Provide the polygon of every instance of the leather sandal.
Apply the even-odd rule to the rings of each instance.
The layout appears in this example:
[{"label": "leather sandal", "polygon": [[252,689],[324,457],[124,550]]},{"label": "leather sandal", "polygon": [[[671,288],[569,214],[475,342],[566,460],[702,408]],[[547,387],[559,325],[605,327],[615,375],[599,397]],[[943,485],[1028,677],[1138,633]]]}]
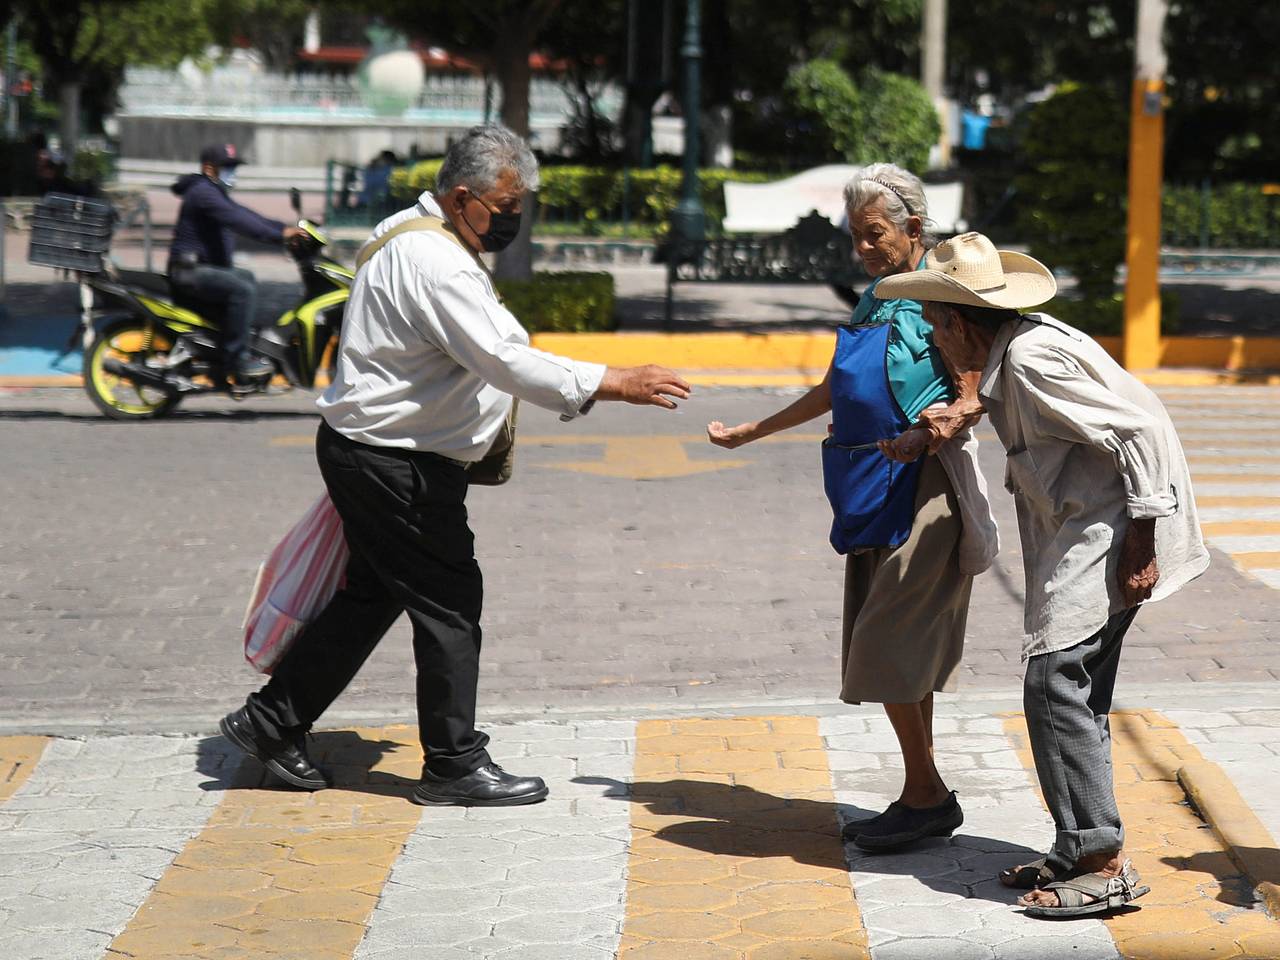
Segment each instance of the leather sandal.
[{"label": "leather sandal", "polygon": [[1042,890],[1056,894],[1059,901],[1058,906],[1024,905],[1026,916],[1038,918],[1072,918],[1106,912],[1117,909],[1150,892],[1150,888],[1141,883],[1141,879],[1130,860],[1125,860],[1118,876],[1107,877],[1099,873],[1088,873],[1049,883]]},{"label": "leather sandal", "polygon": [[1010,867],[1000,871],[998,877],[1003,886],[1019,889],[1036,889],[1065,877],[1067,873],[1058,871],[1048,865],[1047,855],[1026,864]]}]

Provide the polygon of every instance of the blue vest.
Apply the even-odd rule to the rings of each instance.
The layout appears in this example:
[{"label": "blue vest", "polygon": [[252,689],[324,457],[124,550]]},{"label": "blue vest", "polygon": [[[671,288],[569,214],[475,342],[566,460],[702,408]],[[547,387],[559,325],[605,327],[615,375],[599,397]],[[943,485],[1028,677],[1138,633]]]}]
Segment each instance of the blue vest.
[{"label": "blue vest", "polygon": [[892,439],[911,425],[891,391],[887,368],[887,351],[890,323],[840,327],[838,334],[831,376],[833,431],[822,446],[824,485],[835,516],[829,541],[841,555],[858,548],[898,547],[909,538],[914,517],[916,492],[924,458],[903,465],[884,457],[874,445],[878,439]]}]

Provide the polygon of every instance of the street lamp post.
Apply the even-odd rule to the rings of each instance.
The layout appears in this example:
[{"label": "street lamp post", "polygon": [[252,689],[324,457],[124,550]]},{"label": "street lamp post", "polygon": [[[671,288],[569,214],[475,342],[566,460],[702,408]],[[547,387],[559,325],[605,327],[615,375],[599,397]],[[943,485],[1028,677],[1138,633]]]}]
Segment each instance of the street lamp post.
[{"label": "street lamp post", "polygon": [[705,239],[705,214],[702,204],[698,174],[700,146],[700,63],[702,55],[700,40],[700,0],[687,0],[686,26],[682,52],[685,68],[682,100],[684,124],[684,147],[681,198],[671,217],[671,242],[668,260],[668,278],[666,320],[670,325],[672,309],[672,285],[677,264],[697,259]]}]

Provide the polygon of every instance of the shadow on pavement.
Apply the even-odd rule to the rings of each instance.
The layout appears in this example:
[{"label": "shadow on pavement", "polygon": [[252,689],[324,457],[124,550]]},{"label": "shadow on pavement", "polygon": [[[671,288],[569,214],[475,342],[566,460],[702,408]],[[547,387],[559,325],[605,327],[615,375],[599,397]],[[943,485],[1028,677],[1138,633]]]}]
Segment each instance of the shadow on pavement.
[{"label": "shadow on pavement", "polygon": [[[1161,857],[1161,862],[1177,870],[1209,875],[1220,885],[1216,900],[1231,907],[1254,908],[1259,905],[1253,880],[1246,876],[1227,852],[1220,850],[1198,852],[1188,857],[1169,856]],[[1250,853],[1259,854],[1276,863],[1277,852],[1272,848],[1237,848],[1247,858]],[[1255,878],[1259,882],[1280,883],[1280,876],[1262,876]]]},{"label": "shadow on pavement", "polygon": [[[629,793],[616,799],[644,806],[649,814],[664,817],[687,817],[691,819],[662,825],[652,832],[652,838],[716,856],[790,859],[798,863],[844,871],[865,870],[879,874],[912,877],[933,889],[1011,905],[1019,891],[1001,887],[989,862],[994,859],[1003,865],[1026,861],[1042,855],[1024,846],[967,834],[959,835],[975,842],[965,850],[983,863],[977,870],[966,861],[957,871],[935,872],[953,841],[935,837],[896,853],[867,854],[850,845],[846,850],[839,838],[840,824],[874,815],[875,811],[833,801],[780,797],[749,787],[693,780],[633,781]],[[604,777],[577,777],[573,782],[624,788],[622,782]],[[922,862],[920,854],[938,853]],[[925,869],[926,862],[931,860],[934,872]]]},{"label": "shadow on pavement", "polygon": [[[334,788],[380,796],[408,797],[418,781],[397,775],[372,769],[389,753],[404,748],[404,744],[384,739],[372,740],[364,738],[353,730],[319,732],[308,738],[307,751],[315,763],[328,774]],[[276,789],[299,792],[276,779],[256,760],[245,755],[222,736],[203,738],[197,745],[196,770],[210,778],[200,788],[209,791]]]}]

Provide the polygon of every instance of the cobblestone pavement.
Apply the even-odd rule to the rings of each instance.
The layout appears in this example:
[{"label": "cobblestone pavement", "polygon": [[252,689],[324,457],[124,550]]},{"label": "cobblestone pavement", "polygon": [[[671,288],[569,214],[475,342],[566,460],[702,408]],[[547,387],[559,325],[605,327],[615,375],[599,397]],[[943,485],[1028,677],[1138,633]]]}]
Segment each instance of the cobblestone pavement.
[{"label": "cobblestone pavement", "polygon": [[[896,797],[901,774],[895,742],[879,708],[836,705],[841,565],[825,542],[828,517],[813,449],[822,425],[728,453],[700,439],[705,421],[755,418],[788,401],[794,391],[703,389],[676,414],[606,405],[572,425],[530,408],[523,422],[517,479],[506,488],[475,490],[470,504],[487,585],[481,714],[503,764],[548,777],[553,795],[544,805],[500,811],[414,808],[403,799],[417,775],[407,629],[398,624],[324,722],[311,748],[333,769],[339,788],[309,796],[278,790],[212,731],[258,680],[241,661],[236,630],[257,562],[321,489],[310,448],[315,424],[309,396],[191,403],[169,422],[110,424],[75,390],[0,393],[5,549],[0,558],[0,952],[34,960],[111,957],[460,958],[731,958],[1065,958],[1280,957],[1279,927],[1261,909],[1280,831],[1276,569],[1280,469],[1273,469],[1271,413],[1280,390],[1260,388],[1163,389],[1189,452],[1215,564],[1198,582],[1140,615],[1127,643],[1115,723],[1117,777],[1134,859],[1153,889],[1136,910],[1103,922],[1036,923],[1014,910],[994,871],[1043,848],[1052,830],[1034,787],[1019,717],[1021,564],[995,440],[983,448],[1006,548],[996,568],[976,582],[959,693],[939,698],[938,761],[967,812],[961,832],[908,854],[871,858],[840,846],[839,823]],[[1196,819],[1177,777],[1205,762],[1225,772],[1245,833]],[[1229,839],[1265,837],[1247,850]]]},{"label": "cobblestone pavement", "polygon": [[[704,389],[676,414],[607,404],[571,425],[532,408],[524,418],[517,477],[508,487],[476,489],[469,500],[487,586],[482,709],[508,714],[632,704],[709,705],[769,701],[829,702],[837,694],[841,562],[825,542],[829,519],[814,451],[821,424],[728,453],[699,439],[707,420],[757,417],[789,400],[786,392]],[[0,395],[5,547],[0,567],[0,732],[203,731],[256,683],[241,659],[237,630],[257,564],[321,489],[310,444],[316,421],[307,394],[246,402],[195,401],[166,422],[122,424],[104,421],[77,391],[37,390]],[[1275,583],[1280,476],[1268,440],[1280,439],[1268,416],[1280,390],[1260,388],[1176,389],[1165,394],[1191,454],[1210,542],[1239,556],[1243,571],[1219,549],[1206,576],[1140,615],[1127,643],[1127,661],[1145,683],[1273,681],[1280,611]],[[1020,682],[1021,562],[1010,502],[1000,486],[1002,452],[989,436],[982,459],[993,489],[1005,547],[996,566],[976,582],[960,689],[1009,691]],[[403,722],[412,716],[408,630],[399,624],[336,706],[335,722]]]},{"label": "cobblestone pavement", "polygon": [[[1280,956],[1280,930],[1218,834],[1190,810],[1176,781],[1180,767],[1216,757],[1233,770],[1251,818],[1272,838],[1280,827],[1274,802],[1276,710],[1244,709],[1230,698],[1208,695],[1191,711],[1122,710],[1113,716],[1118,794],[1134,864],[1153,890],[1133,908],[1102,920],[1049,923],[1024,917],[994,874],[1044,848],[1053,830],[1036,792],[1021,719],[1012,702],[961,696],[939,706],[936,744],[941,769],[966,813],[957,833],[900,853],[872,856],[840,843],[840,823],[881,808],[898,793],[902,764],[887,720],[871,705],[758,715],[700,711],[635,720],[573,716],[491,725],[496,755],[508,768],[543,774],[553,791],[543,804],[507,809],[417,808],[405,800],[419,762],[411,726],[322,731],[311,750],[334,774],[336,787],[314,795],[279,789],[255,762],[238,757],[221,738],[136,736],[53,739],[36,749],[0,737],[0,761],[11,789],[0,793],[0,951],[32,960],[142,957],[552,960],[728,958],[1066,960]],[[9,761],[27,749],[16,775]]]}]

